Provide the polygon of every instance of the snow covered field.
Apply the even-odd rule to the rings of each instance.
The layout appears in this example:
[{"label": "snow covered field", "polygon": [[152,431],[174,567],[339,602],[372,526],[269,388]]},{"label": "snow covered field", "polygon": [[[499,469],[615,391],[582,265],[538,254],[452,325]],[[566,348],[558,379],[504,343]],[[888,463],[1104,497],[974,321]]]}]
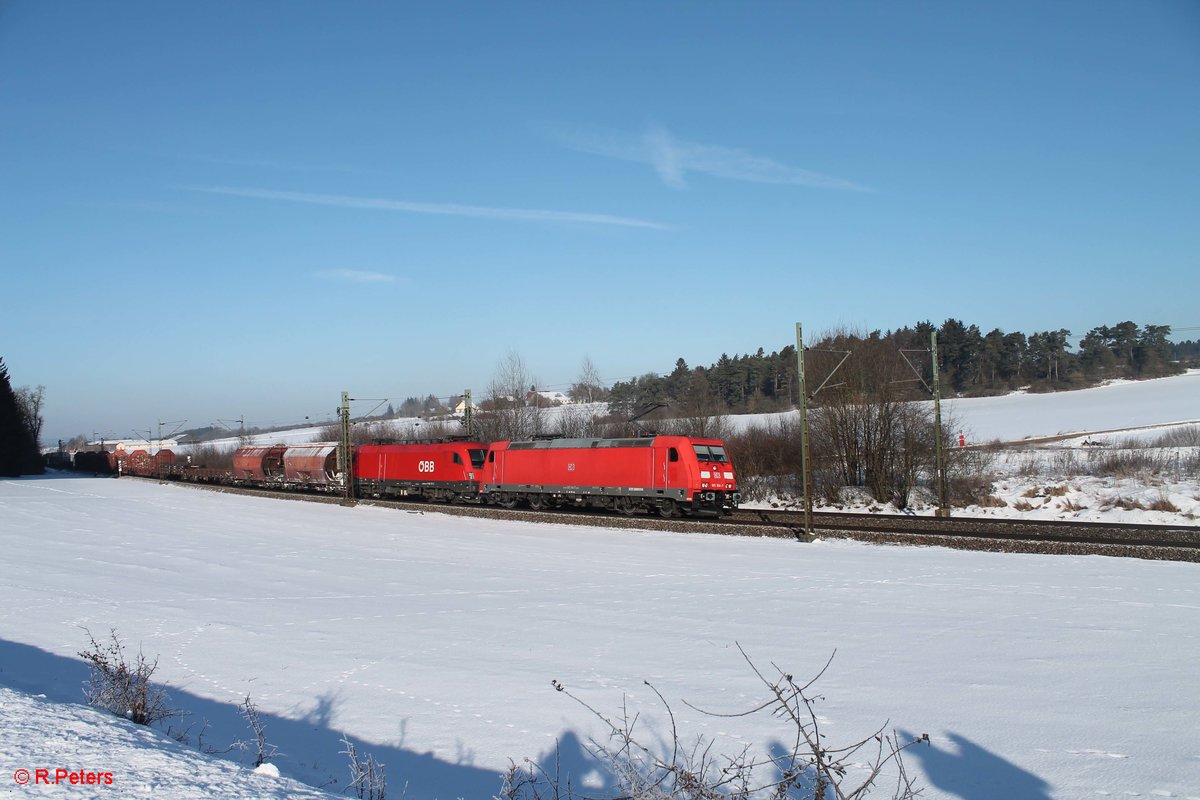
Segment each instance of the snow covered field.
[{"label": "snow covered field", "polygon": [[[0,796],[289,797],[312,792],[201,756],[194,744],[220,748],[250,735],[236,708],[248,692],[263,712],[282,775],[339,794],[347,779],[342,733],[386,764],[390,797],[490,798],[509,759],[552,759],[557,739],[565,771],[588,773],[578,742],[601,732],[595,720],[549,684],[557,679],[599,710],[616,714],[624,697],[654,725],[664,719],[647,679],[672,703],[683,737],[716,736],[719,752],[734,753],[744,741],[766,746],[788,733],[770,718],[718,719],[691,711],[682,700],[716,711],[744,710],[764,697],[734,645],[738,643],[766,670],[772,662],[800,677],[813,674],[838,651],[820,686],[826,698],[819,710],[834,741],[854,740],[884,724],[932,739],[907,758],[931,798],[1088,798],[1111,795],[1200,798],[1200,747],[1194,715],[1200,704],[1200,571],[1196,565],[1106,558],[994,554],[825,542],[815,544],[500,522],[245,497],[134,480],[50,477],[0,482],[0,588]],[[102,637],[112,627],[159,661],[159,676],[188,718],[192,748],[80,707],[85,627]],[[18,787],[15,772],[39,768],[112,772],[113,786]]]},{"label": "snow covered field", "polygon": [[[1103,558],[994,554],[821,542],[815,544],[522,524],[243,497],[143,481],[51,476],[0,483],[0,797],[284,798],[343,794],[349,775],[342,736],[386,764],[390,797],[487,800],[510,759],[560,760],[564,772],[600,781],[579,743],[602,732],[596,720],[549,684],[556,679],[598,710],[616,714],[624,698],[659,732],[665,715],[646,679],[670,701],[684,739],[711,736],[730,755],[747,742],[766,747],[789,733],[770,719],[728,720],[698,714],[681,701],[722,712],[742,710],[765,698],[736,645],[768,671],[772,662],[802,678],[818,671],[835,648],[838,654],[821,682],[823,725],[836,743],[852,741],[884,725],[932,739],[907,757],[928,797],[980,800],[1134,796],[1200,798],[1200,742],[1194,717],[1200,702],[1200,566]],[[1067,393],[949,401],[949,414],[971,441],[1026,441],[1024,448],[1004,456],[995,492],[1007,506],[955,512],[1197,524],[1200,486],[1193,477],[1095,478],[1053,470],[1110,449],[1200,420],[1200,370],[1182,376]],[[153,658],[176,706],[191,715],[169,724],[190,746],[83,706],[85,627],[102,639],[112,628]],[[251,752],[207,755],[251,736],[237,706],[248,693],[262,712],[282,779],[251,772]],[[111,774],[112,783],[61,787],[19,784],[38,770]],[[1121,509],[1113,501],[1150,503],[1169,499],[1178,513]],[[310,442],[317,429],[271,436]]]}]

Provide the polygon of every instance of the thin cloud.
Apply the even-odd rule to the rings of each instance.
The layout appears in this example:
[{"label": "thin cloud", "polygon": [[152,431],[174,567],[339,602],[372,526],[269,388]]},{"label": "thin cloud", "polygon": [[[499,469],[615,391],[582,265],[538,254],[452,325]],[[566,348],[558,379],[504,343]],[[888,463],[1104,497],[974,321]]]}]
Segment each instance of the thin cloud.
[{"label": "thin cloud", "polygon": [[368,284],[388,283],[396,281],[396,276],[384,273],[346,269],[335,269],[331,270],[322,270],[314,273],[318,278]]},{"label": "thin cloud", "polygon": [[726,179],[759,183],[810,186],[816,188],[852,191],[871,191],[868,187],[840,178],[784,164],[773,159],[755,155],[743,149],[697,143],[678,138],[662,125],[653,125],[638,137],[597,128],[553,126],[545,127],[549,135],[565,147],[579,152],[651,165],[665,184],[673,188],[687,188],[686,175],[690,172]]},{"label": "thin cloud", "polygon": [[208,164],[296,172],[330,172],[356,174],[384,174],[377,170],[367,170],[347,164],[331,163],[322,164],[314,163],[287,162],[269,159],[200,154],[181,157],[185,160]]},{"label": "thin cloud", "polygon": [[253,188],[218,186],[195,186],[186,188],[193,191],[233,196],[313,204],[345,208],[364,209],[530,222],[564,222],[612,225],[663,230],[671,230],[672,226],[641,219],[594,213],[557,211],[551,210],[492,207],[403,201],[375,198],[279,191]]}]

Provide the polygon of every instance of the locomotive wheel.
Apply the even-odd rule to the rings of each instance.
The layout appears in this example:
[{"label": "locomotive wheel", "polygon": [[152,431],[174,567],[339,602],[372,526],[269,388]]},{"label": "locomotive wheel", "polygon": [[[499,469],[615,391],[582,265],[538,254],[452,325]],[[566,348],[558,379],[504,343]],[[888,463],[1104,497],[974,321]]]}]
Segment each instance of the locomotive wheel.
[{"label": "locomotive wheel", "polygon": [[538,495],[532,495],[529,499],[529,507],[533,510],[541,510],[545,509],[547,504],[542,496]]},{"label": "locomotive wheel", "polygon": [[621,497],[616,499],[615,504],[615,509],[620,513],[627,516],[633,516],[637,511],[637,505],[631,498]]},{"label": "locomotive wheel", "polygon": [[676,512],[676,504],[674,500],[667,499],[660,502],[658,509],[660,517],[669,518],[674,516]]}]

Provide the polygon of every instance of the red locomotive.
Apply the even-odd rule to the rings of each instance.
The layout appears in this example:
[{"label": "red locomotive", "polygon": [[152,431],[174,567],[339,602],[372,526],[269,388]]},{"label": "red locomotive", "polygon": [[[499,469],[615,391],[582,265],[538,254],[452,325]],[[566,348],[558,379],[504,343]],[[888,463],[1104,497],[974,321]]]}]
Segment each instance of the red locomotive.
[{"label": "red locomotive", "polygon": [[535,508],[571,506],[605,508],[629,514],[647,510],[668,517],[680,512],[687,514],[717,514],[735,509],[740,499],[733,468],[722,441],[678,436],[657,436],[644,438],[600,439],[560,439],[492,443],[480,492],[485,500],[510,507],[521,501]]},{"label": "red locomotive", "polygon": [[477,501],[480,482],[488,445],[471,442],[447,442],[423,444],[365,445],[354,448],[354,476],[359,494],[377,497],[414,496],[443,501],[464,500]]}]

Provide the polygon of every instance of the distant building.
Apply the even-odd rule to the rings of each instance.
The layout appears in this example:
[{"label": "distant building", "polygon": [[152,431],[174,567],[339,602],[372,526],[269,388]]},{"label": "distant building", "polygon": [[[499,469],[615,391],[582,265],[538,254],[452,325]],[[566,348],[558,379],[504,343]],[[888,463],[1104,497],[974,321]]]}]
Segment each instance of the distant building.
[{"label": "distant building", "polygon": [[536,391],[531,391],[526,394],[525,400],[527,404],[534,404],[542,406],[551,405],[562,405],[569,404],[573,402],[569,396],[559,391],[546,391],[542,390]]}]

